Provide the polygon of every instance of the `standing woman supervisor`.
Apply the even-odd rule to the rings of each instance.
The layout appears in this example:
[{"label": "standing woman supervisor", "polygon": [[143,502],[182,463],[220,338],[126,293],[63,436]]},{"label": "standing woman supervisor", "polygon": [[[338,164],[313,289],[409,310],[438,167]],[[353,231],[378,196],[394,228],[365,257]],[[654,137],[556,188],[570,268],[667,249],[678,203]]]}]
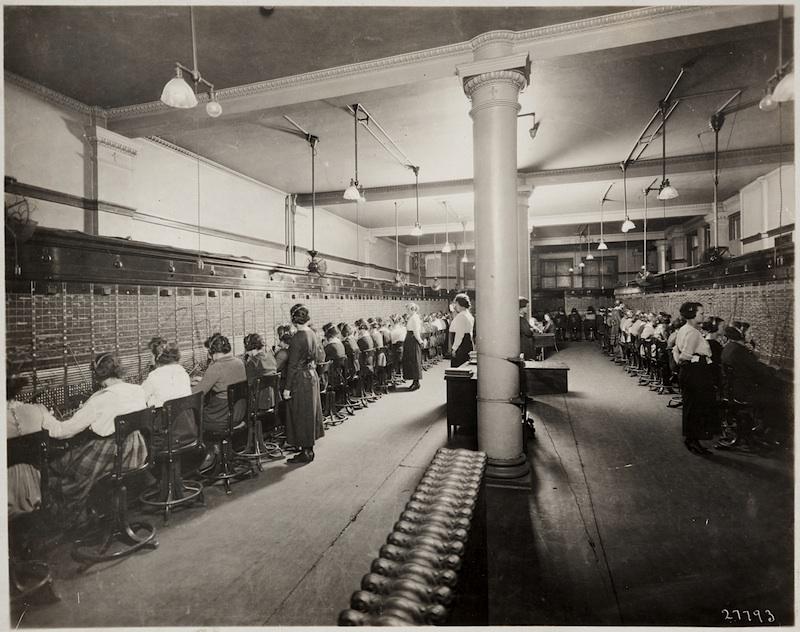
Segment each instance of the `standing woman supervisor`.
[{"label": "standing woman supervisor", "polygon": [[303,304],[295,304],[290,311],[291,321],[297,329],[289,344],[286,382],[283,396],[288,402],[288,417],[286,427],[287,442],[301,448],[301,452],[287,462],[295,464],[311,463],[315,456],[313,448],[316,440],[324,435],[323,421],[321,407],[319,378],[316,369],[317,358],[324,357],[324,351],[319,348],[317,337],[307,324],[310,319],[308,310]]},{"label": "standing woman supervisor", "polygon": [[423,370],[422,363],[422,328],[417,305],[409,302],[406,306],[406,310],[408,318],[406,324],[406,335],[403,347],[403,356],[402,360],[403,370],[403,376],[405,380],[413,380],[409,390],[411,392],[420,388],[419,380],[421,379]]},{"label": "standing woman supervisor", "polygon": [[673,356],[679,369],[679,381],[683,398],[682,423],[685,445],[689,451],[698,454],[706,454],[710,453],[698,440],[711,438],[716,426],[715,415],[714,374],[711,363],[711,350],[700,330],[704,315],[703,306],[695,301],[682,304],[679,311],[686,323],[678,330],[673,351]]},{"label": "standing woman supervisor", "polygon": [[467,294],[461,293],[456,295],[453,304],[456,315],[450,327],[450,329],[454,334],[451,362],[451,367],[456,367],[460,366],[469,360],[469,355],[473,348],[473,336],[474,318],[470,311],[471,302]]}]

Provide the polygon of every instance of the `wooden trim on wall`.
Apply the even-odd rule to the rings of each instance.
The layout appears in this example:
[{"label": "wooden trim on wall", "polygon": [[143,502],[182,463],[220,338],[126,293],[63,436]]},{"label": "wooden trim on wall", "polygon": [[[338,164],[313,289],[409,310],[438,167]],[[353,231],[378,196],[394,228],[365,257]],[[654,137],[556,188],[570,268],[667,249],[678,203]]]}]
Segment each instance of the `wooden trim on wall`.
[{"label": "wooden trim on wall", "polygon": [[[199,227],[188,223],[165,218],[137,210],[126,206],[100,200],[95,200],[21,182],[6,175],[5,182],[5,191],[12,194],[65,205],[86,210],[95,210],[123,216],[142,222],[173,229],[197,233]],[[286,244],[279,242],[201,226],[199,231],[202,235],[246,243],[257,246],[276,248],[285,251]],[[321,256],[326,259],[352,265],[367,267],[377,270],[394,273],[395,269],[320,252]],[[306,248],[296,247],[296,251],[308,252]]]},{"label": "wooden trim on wall", "polygon": [[786,233],[788,234],[794,230],[794,223],[782,227],[778,227],[767,232],[768,237],[772,237]]},{"label": "wooden trim on wall", "polygon": [[760,233],[758,234],[741,238],[742,245],[746,245],[752,243],[762,240],[765,237]]}]

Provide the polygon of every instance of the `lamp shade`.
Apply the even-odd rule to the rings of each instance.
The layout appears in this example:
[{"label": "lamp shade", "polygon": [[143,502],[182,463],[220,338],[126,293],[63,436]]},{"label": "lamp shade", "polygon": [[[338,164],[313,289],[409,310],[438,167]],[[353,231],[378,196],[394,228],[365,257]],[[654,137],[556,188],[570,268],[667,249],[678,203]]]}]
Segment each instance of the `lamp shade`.
[{"label": "lamp shade", "polygon": [[222,113],[222,106],[215,100],[210,100],[206,105],[206,111],[209,116],[213,118],[219,117]]},{"label": "lamp shade", "polygon": [[577,265],[579,265],[579,269],[580,267],[581,269],[585,267],[585,263],[582,261]]},{"label": "lamp shade", "polygon": [[588,253],[586,257],[587,262],[588,261],[590,261],[594,260],[594,256],[590,253]]},{"label": "lamp shade", "polygon": [[669,200],[677,198],[679,196],[678,192],[670,183],[668,179],[667,179],[662,182],[657,198],[660,200]]},{"label": "lamp shade", "polygon": [[627,216],[621,227],[622,233],[626,233],[635,228],[635,225]]},{"label": "lamp shade", "polygon": [[414,226],[411,232],[412,237],[413,236],[419,236],[423,235],[423,231],[421,225],[417,222],[415,222]]},{"label": "lamp shade", "polygon": [[779,102],[784,102],[794,100],[794,75],[793,71],[786,74],[778,83],[775,87],[772,94],[772,100]]},{"label": "lamp shade", "polygon": [[355,181],[352,178],[350,184],[344,192],[343,198],[350,201],[358,201],[362,196]]},{"label": "lamp shade", "polygon": [[600,242],[597,247],[597,250],[599,250],[603,251],[608,249],[608,247],[605,243],[604,241],[600,241]]},{"label": "lamp shade", "polygon": [[171,107],[183,109],[189,109],[194,107],[199,103],[192,88],[182,77],[179,69],[178,75],[167,82],[163,89],[160,100],[165,104]]},{"label": "lamp shade", "polygon": [[574,272],[574,268],[570,266],[568,270],[569,273],[573,273]]},{"label": "lamp shade", "polygon": [[461,259],[461,262],[464,263],[468,263],[468,259],[466,253],[464,253]]},{"label": "lamp shade", "polygon": [[448,240],[446,241],[441,250],[441,252],[446,254],[452,252],[452,247]]},{"label": "lamp shade", "polygon": [[773,98],[771,93],[767,92],[760,101],[758,106],[760,110],[765,111],[773,111],[778,107],[778,103]]}]

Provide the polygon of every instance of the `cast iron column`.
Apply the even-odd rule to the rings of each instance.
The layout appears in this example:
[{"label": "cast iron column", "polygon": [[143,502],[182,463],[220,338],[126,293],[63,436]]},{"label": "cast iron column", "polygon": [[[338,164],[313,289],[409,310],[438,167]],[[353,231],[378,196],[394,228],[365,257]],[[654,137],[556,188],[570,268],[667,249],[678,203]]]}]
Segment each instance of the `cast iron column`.
[{"label": "cast iron column", "polygon": [[518,311],[519,289],[517,255],[518,248],[517,193],[517,120],[519,92],[527,85],[529,73],[528,55],[512,55],[510,33],[491,33],[474,40],[476,62],[459,67],[466,94],[472,102],[475,224],[478,380],[478,446],[488,454],[487,477],[513,480],[524,476],[530,471],[524,454],[519,408],[509,401],[519,393],[518,368],[506,358],[519,356],[520,350]]}]

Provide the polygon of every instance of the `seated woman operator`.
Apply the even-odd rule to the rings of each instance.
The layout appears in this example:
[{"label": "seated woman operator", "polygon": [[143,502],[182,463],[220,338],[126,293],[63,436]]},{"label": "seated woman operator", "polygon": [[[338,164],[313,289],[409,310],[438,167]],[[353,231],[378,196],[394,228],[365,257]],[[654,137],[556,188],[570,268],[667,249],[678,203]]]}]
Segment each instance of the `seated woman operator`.
[{"label": "seated woman operator", "polygon": [[203,411],[203,421],[205,430],[216,432],[224,431],[228,425],[228,410],[227,389],[230,385],[248,380],[245,366],[241,359],[234,356],[231,351],[231,345],[228,338],[219,333],[215,333],[205,341],[204,345],[208,350],[211,361],[200,382],[192,388],[192,392],[203,392],[205,396],[205,403]]},{"label": "seated woman operator", "polygon": [[[245,353],[242,358],[244,363],[248,382],[252,386],[256,379],[261,376],[277,375],[277,361],[271,350],[265,347],[262,336],[256,333],[250,333],[243,338]],[[259,394],[258,409],[262,411],[272,409],[276,400],[276,394],[269,387]]]},{"label": "seated woman operator", "polygon": [[[7,367],[6,382],[7,414],[6,435],[9,439],[41,431],[45,425],[45,419],[50,419],[50,423],[59,423],[43,404],[24,403],[15,399],[27,384],[27,378],[13,374],[13,367]],[[7,468],[8,508],[9,519],[15,515],[34,511],[41,504],[41,479],[39,470],[29,463],[21,463]]]},{"label": "seated woman operator", "polygon": [[[68,439],[89,428],[92,433],[90,440],[51,463],[56,475],[61,478],[61,487],[66,509],[78,523],[82,522],[87,498],[94,483],[113,469],[116,451],[114,418],[118,416],[148,408],[145,390],[140,386],[122,381],[123,370],[112,353],[100,353],[91,364],[93,374],[100,387],[69,420],[60,422],[51,417],[44,417],[43,426],[54,439]],[[147,448],[143,436],[137,431],[129,435],[123,447],[123,467],[128,470],[143,465],[147,456]]]}]

